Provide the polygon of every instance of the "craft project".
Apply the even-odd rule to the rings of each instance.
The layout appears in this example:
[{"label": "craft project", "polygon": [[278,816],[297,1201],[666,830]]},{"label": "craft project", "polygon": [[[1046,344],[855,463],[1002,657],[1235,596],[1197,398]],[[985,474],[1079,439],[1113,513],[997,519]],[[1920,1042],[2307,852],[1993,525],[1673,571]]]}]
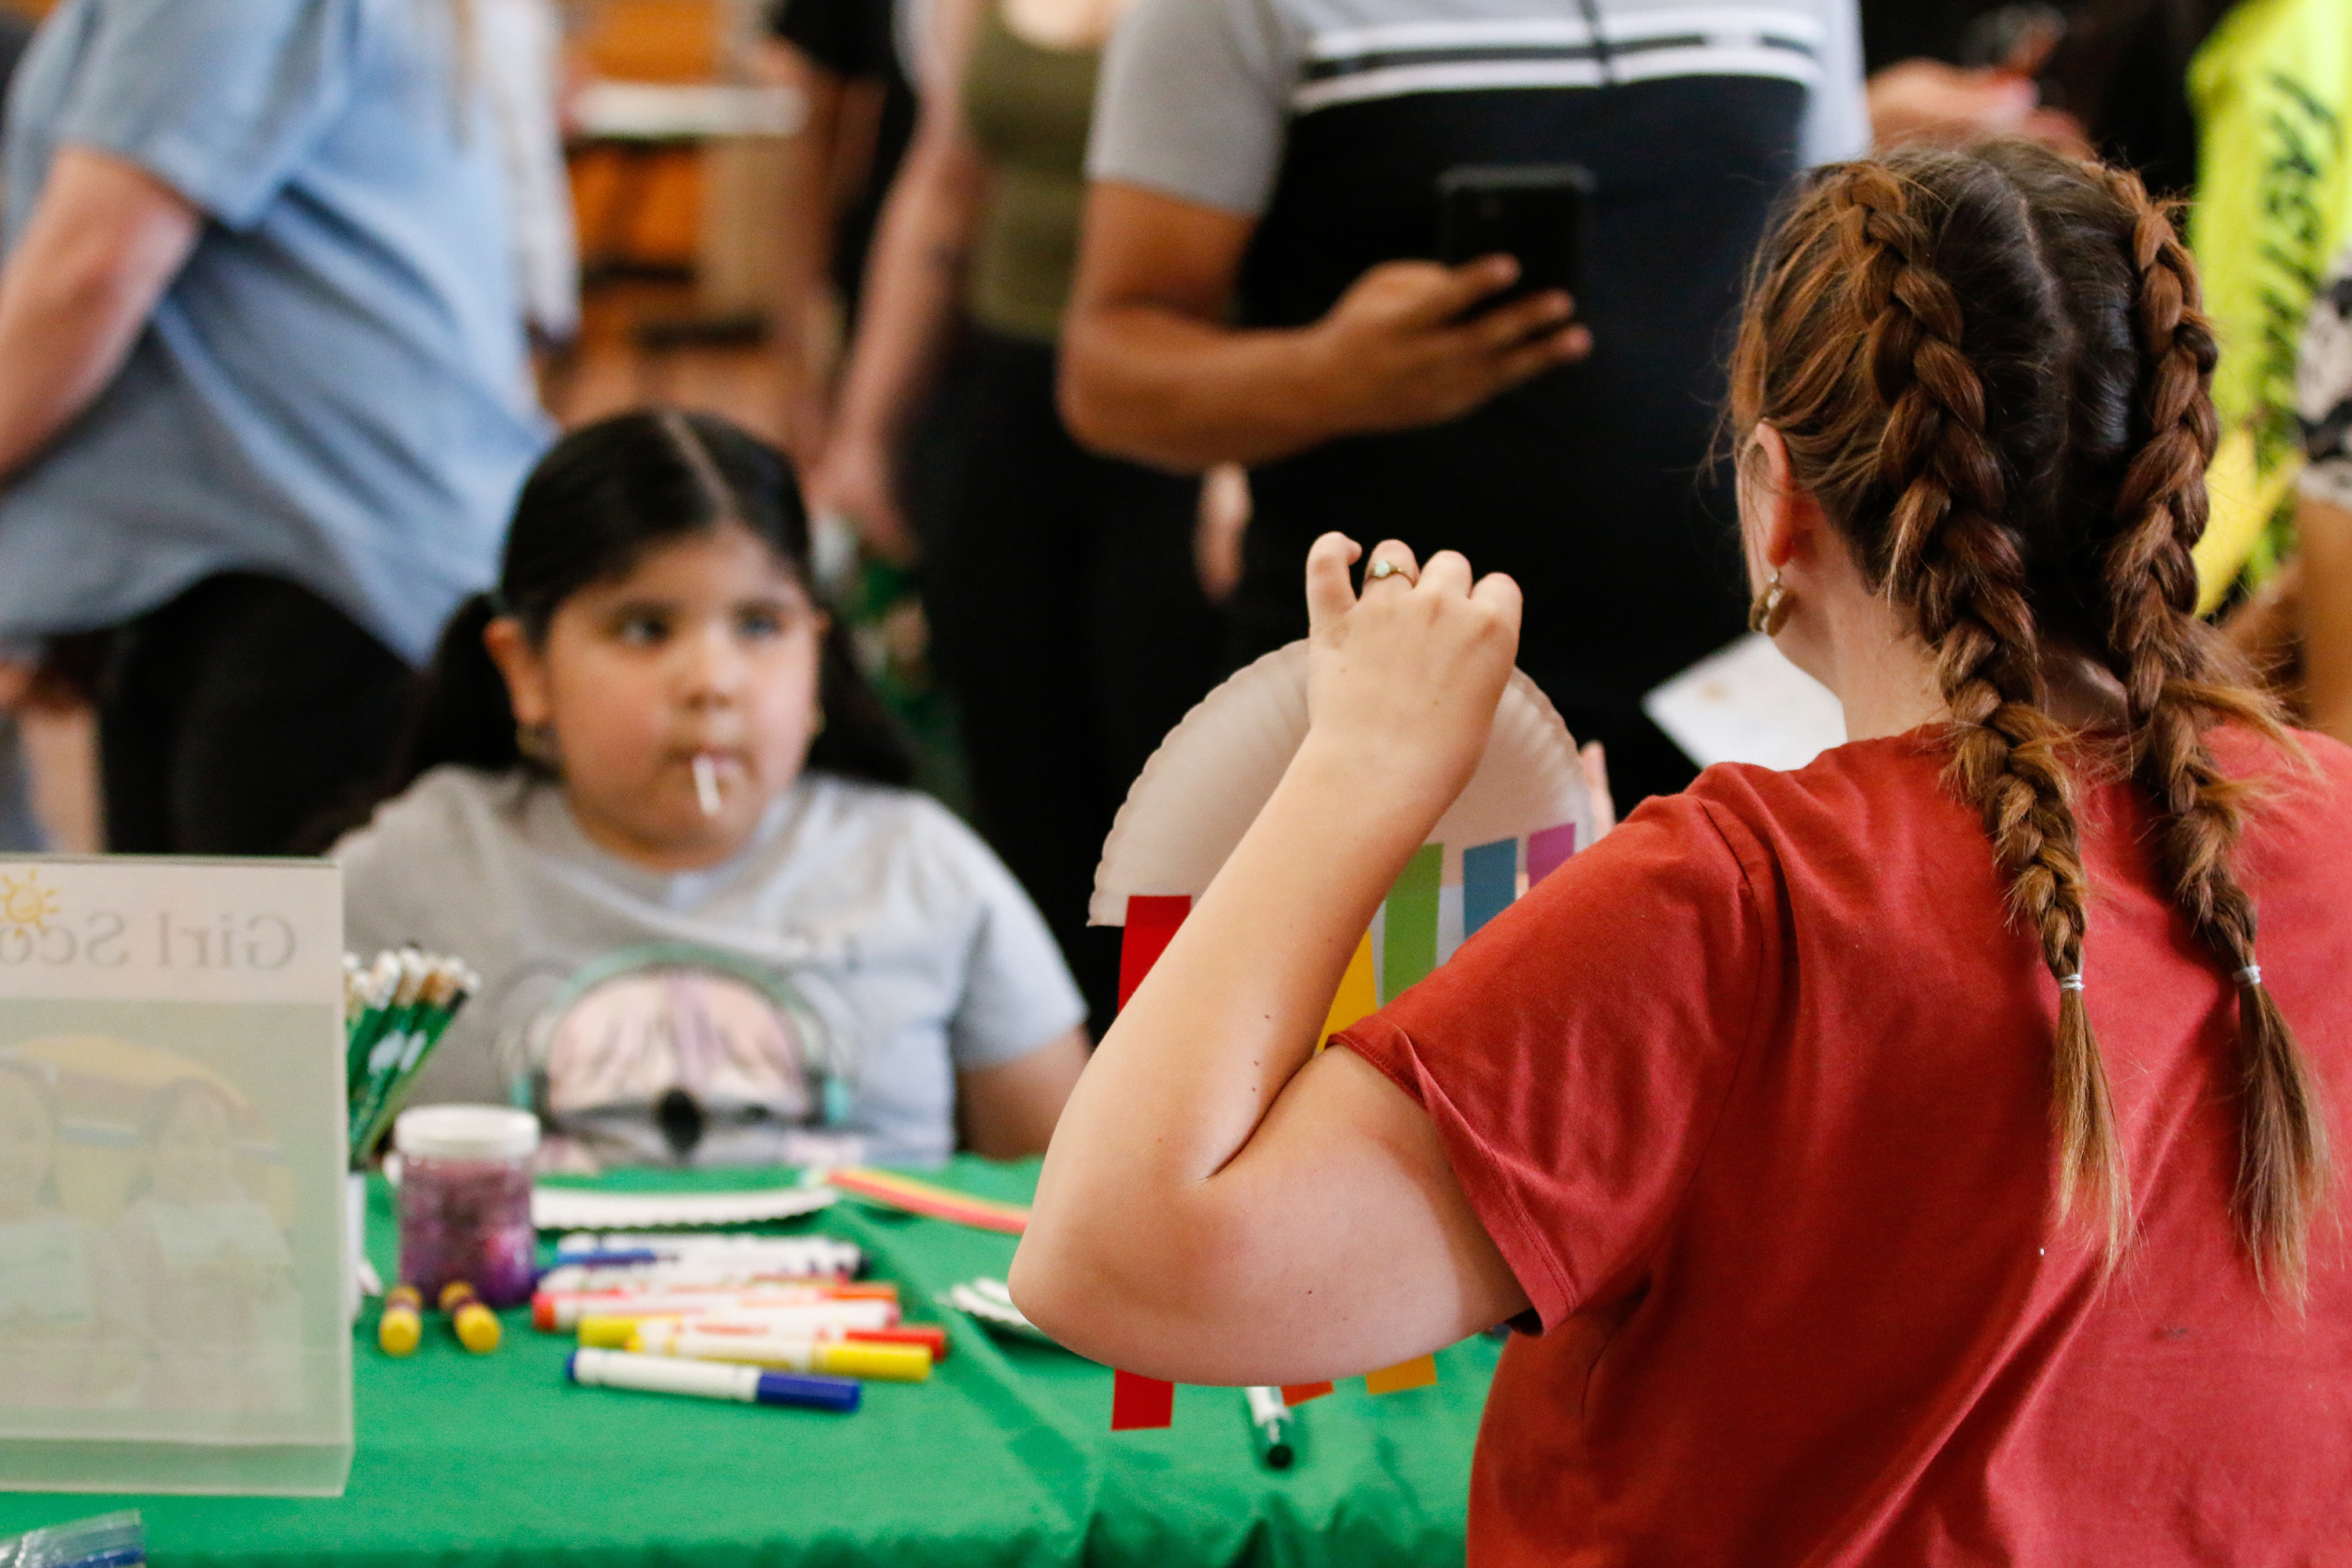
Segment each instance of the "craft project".
[{"label": "craft project", "polygon": [[[1322,1029],[1321,1044],[1427,976],[1477,931],[1593,837],[1597,819],[1575,742],[1548,699],[1523,673],[1512,673],[1477,771],[1394,884],[1345,972]],[[1260,658],[1216,689],[1172,731],[1134,784],[1107,840],[1089,910],[1092,923],[1124,928],[1118,1001],[1125,1005],[1275,790],[1307,731],[1307,644],[1299,641]],[[1172,1384],[1115,1371],[1112,1429],[1167,1426],[1172,1419]],[[1436,1380],[1433,1360],[1423,1357],[1366,1377],[1373,1394],[1427,1385]],[[1333,1391],[1327,1383],[1285,1388],[1291,1405]]]}]

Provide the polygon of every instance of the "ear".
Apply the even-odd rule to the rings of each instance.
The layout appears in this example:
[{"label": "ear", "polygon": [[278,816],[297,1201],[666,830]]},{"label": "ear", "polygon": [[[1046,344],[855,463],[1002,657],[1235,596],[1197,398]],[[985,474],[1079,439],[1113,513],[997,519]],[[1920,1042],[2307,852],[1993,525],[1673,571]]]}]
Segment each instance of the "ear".
[{"label": "ear", "polygon": [[1744,534],[1753,561],[1761,567],[1759,577],[1813,559],[1821,548],[1828,520],[1815,499],[1794,479],[1787,446],[1780,432],[1768,423],[1759,422],[1751,434],[1750,455],[1741,468],[1740,509]]},{"label": "ear", "polygon": [[545,661],[540,651],[532,647],[519,620],[510,616],[499,616],[488,622],[482,634],[484,648],[506,684],[511,710],[519,725],[540,726],[551,722],[552,704]]}]

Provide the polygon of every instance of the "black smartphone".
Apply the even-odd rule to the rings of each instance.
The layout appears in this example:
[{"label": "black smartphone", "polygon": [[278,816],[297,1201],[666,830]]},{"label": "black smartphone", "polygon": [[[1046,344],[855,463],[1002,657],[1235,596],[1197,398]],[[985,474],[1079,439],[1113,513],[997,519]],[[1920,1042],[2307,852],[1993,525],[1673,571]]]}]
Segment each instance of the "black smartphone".
[{"label": "black smartphone", "polygon": [[1519,278],[1512,287],[1480,303],[1478,312],[1548,289],[1563,289],[1582,301],[1584,248],[1595,182],[1591,173],[1580,164],[1465,165],[1448,169],[1437,179],[1441,260],[1454,266],[1498,253],[1509,253],[1519,262]]}]

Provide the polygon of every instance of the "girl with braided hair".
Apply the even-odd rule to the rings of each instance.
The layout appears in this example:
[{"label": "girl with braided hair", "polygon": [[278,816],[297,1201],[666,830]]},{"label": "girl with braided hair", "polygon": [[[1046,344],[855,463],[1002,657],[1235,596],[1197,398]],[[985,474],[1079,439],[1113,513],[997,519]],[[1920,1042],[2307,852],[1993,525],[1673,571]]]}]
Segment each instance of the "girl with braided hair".
[{"label": "girl with braided hair", "polygon": [[1370,552],[1398,568],[1349,591],[1353,542],[1327,535],[1311,559],[1311,731],[1274,796],[1097,1050],[1055,1131],[1011,1285],[1030,1317],[1083,1353],[1147,1374],[1202,1383],[1293,1384],[1360,1373],[1507,1321],[1471,1482],[1471,1561],[1633,1563],[2284,1563],[2352,1560],[2352,1309],[2328,1131],[2348,1086],[2352,749],[2284,730],[2193,615],[2215,347],[2171,219],[2129,175],[2021,142],[1830,166],[1799,188],[1757,262],[1734,361],[1731,422],[1757,625],[1841,697],[1852,740],[1795,773],[1727,765],[1643,808],[1485,928],[1440,972],[1315,1055],[1324,1007],[1379,899],[1475,767],[1516,644],[1517,589],[1450,552]]}]

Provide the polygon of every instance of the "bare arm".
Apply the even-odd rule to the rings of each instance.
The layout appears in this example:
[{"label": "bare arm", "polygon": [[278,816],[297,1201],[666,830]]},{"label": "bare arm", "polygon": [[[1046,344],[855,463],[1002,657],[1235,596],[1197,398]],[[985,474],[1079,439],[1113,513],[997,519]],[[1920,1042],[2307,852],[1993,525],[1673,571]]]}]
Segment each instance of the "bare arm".
[{"label": "bare arm", "polygon": [[[1400,576],[1371,584],[1356,605],[1346,575],[1356,548],[1328,534],[1308,559],[1314,637],[1309,735],[1275,795],[1110,1030],[1070,1099],[1054,1139],[1010,1283],[1024,1311],[1073,1350],[1141,1373],[1204,1384],[1281,1384],[1359,1373],[1429,1351],[1526,1310],[1527,1299],[1465,1201],[1430,1118],[1373,1068],[1346,1049],[1308,1058],[1343,969],[1389,885],[1475,768],[1516,650],[1519,593],[1506,577],[1473,584],[1463,557],[1441,552],[1412,587]],[[1410,564],[1411,553],[1391,541],[1373,554]]]},{"label": "bare arm", "polygon": [[2308,715],[2311,727],[2352,744],[2352,512],[2306,495],[2298,500],[2297,522],[2300,540],[2300,599]]},{"label": "bare arm", "polygon": [[0,278],[0,483],[22,468],[96,398],[119,370],[163,292],[187,258],[202,229],[201,213],[175,191],[132,163],[92,150],[69,145],[57,155],[22,240]]},{"label": "bare arm", "polygon": [[805,476],[812,472],[821,455],[830,415],[828,342],[824,327],[830,291],[830,265],[837,227],[836,167],[843,147],[844,79],[788,42],[772,38],[758,56],[763,79],[798,91],[807,107],[803,126],[783,143],[776,198],[789,220],[783,225],[775,262],[778,286],[773,342],[782,382],[782,444]]},{"label": "bare arm", "polygon": [[1568,321],[1573,306],[1564,295],[1545,292],[1465,321],[1462,313],[1512,280],[1512,263],[1496,257],[1453,269],[1429,261],[1395,261],[1370,269],[1325,318],[1305,328],[1238,330],[1225,324],[1231,297],[1255,220],[1130,185],[1099,181],[1090,185],[1078,268],[1064,339],[1060,401],[1076,438],[1098,449],[1177,469],[1273,460],[1341,436],[1444,423],[1534,375],[1590,352],[1589,333]]},{"label": "bare arm", "polygon": [[1088,1040],[1083,1026],[1071,1029],[1017,1058],[994,1067],[958,1074],[958,1106],[964,1146],[989,1159],[1016,1159],[1045,1151],[1062,1110],[1088,1058]]},{"label": "bare arm", "polygon": [[902,561],[915,553],[890,478],[894,454],[934,381],[951,332],[985,183],[985,171],[964,127],[961,85],[980,0],[943,0],[935,21],[939,67],[924,96],[913,141],[882,214],[867,274],[864,309],[841,398],[835,442],[820,487],[822,503],[847,511],[872,547]]}]

